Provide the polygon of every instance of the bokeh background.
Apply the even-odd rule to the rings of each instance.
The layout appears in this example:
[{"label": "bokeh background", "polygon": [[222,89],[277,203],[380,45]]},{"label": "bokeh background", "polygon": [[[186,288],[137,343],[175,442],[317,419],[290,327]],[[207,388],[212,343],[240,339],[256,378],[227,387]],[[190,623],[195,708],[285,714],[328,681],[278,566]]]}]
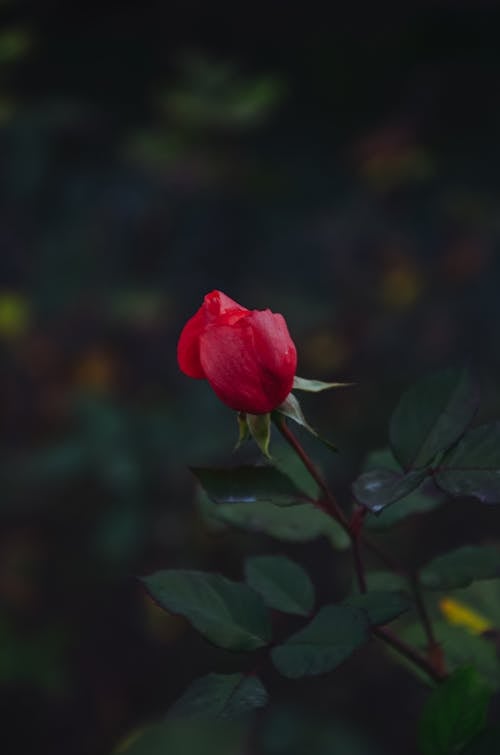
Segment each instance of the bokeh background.
[{"label": "bokeh background", "polygon": [[[366,451],[386,445],[388,417],[402,388],[429,368],[471,364],[483,382],[483,414],[493,417],[499,408],[500,223],[499,150],[500,6],[486,0],[331,4],[159,2],[74,2],[3,0],[0,4],[0,607],[0,690],[3,753],[107,754],[133,729],[162,716],[192,678],[208,671],[238,670],[245,661],[209,647],[181,621],[160,612],[145,596],[136,576],[172,566],[214,569],[239,578],[246,553],[285,552],[305,560],[327,599],[349,590],[349,555],[333,556],[326,543],[288,548],[262,538],[209,530],[200,514],[188,464],[230,463],[236,434],[234,417],[203,384],[180,375],[175,354],[177,335],[206,292],[218,287],[246,306],[283,312],[298,346],[301,376],[357,382],[355,389],[305,400],[310,420],[342,449],[336,458],[305,439],[344,500]],[[266,721],[265,753],[413,753],[416,719],[426,691],[420,683],[370,646],[331,677],[291,684],[268,672],[275,704]],[[459,545],[470,533],[466,507],[437,528],[421,521],[401,526],[383,541],[416,563],[435,551],[442,538]],[[494,531],[499,521],[490,512],[476,525]]]}]

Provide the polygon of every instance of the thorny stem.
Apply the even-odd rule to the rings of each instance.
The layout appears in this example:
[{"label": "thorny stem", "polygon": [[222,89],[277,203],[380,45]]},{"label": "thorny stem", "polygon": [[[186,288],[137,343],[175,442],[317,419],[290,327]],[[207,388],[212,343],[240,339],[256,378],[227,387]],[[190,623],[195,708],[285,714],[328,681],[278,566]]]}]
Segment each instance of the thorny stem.
[{"label": "thorny stem", "polygon": [[[353,550],[354,566],[360,592],[367,593],[366,575],[360,549],[362,542],[396,573],[404,574],[403,570],[374,542],[362,532],[363,517],[360,513],[350,523],[318,470],[289,427],[284,416],[275,421],[279,431],[295,452],[320,488],[327,509],[331,515],[342,527],[350,538]],[[446,676],[441,648],[434,635],[431,623],[424,604],[417,577],[412,577],[416,606],[428,640],[428,658],[385,627],[372,627],[372,633],[425,672],[436,682],[442,681]]]}]

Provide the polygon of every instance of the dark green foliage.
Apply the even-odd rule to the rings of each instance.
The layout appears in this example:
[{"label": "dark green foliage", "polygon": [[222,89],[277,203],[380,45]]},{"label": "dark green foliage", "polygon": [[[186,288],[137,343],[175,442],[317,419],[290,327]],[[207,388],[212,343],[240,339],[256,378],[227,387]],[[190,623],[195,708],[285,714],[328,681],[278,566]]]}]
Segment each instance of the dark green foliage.
[{"label": "dark green foliage", "polygon": [[192,468],[193,473],[212,500],[218,504],[233,503],[253,503],[262,501],[279,505],[286,505],[302,501],[307,497],[288,478],[273,467],[267,466],[242,466],[223,469],[203,468]]},{"label": "dark green foliage", "polygon": [[211,673],[192,682],[182,696],[171,708],[168,716],[172,718],[181,717],[215,719],[228,719],[237,718],[255,709],[266,705],[268,697],[267,693],[259,678],[255,676],[248,676],[241,673],[231,674],[219,674]]},{"label": "dark green foliage", "polygon": [[486,503],[500,502],[500,423],[493,423],[466,431],[477,409],[479,397],[478,387],[467,370],[448,369],[431,375],[418,382],[403,395],[391,418],[390,433],[392,451],[396,459],[388,452],[377,452],[369,457],[366,471],[359,476],[352,486],[356,499],[376,514],[390,504],[400,501],[401,508],[381,524],[381,528],[397,522],[409,514],[427,511],[440,503],[440,498],[428,483],[427,490],[419,490],[411,496],[428,474],[442,491],[453,496],[474,496]]},{"label": "dark green foliage", "polygon": [[[424,481],[418,488],[397,501],[397,506],[387,506],[377,513],[370,512],[365,520],[365,526],[370,529],[377,530],[383,530],[395,526],[409,517],[431,511],[443,503],[445,496],[433,483],[430,479]],[[363,464],[363,472],[368,472],[375,469],[385,469],[401,473],[403,472],[402,468],[395,459],[390,448],[369,453]]]},{"label": "dark green foliage", "polygon": [[447,664],[450,670],[454,670],[466,664],[472,666],[476,671],[492,689],[498,690],[500,686],[500,662],[497,655],[494,643],[490,640],[480,635],[471,633],[464,628],[450,625],[442,621],[436,621],[435,626],[436,635],[442,644]]},{"label": "dark green foliage", "polygon": [[367,614],[371,625],[376,626],[386,624],[399,616],[410,608],[411,602],[408,597],[403,592],[374,590],[366,593],[351,596],[344,601],[345,604],[351,606],[364,610]]},{"label": "dark green foliage", "polygon": [[456,446],[445,454],[439,465],[435,478],[438,485],[446,492],[454,496],[473,496],[485,503],[500,503],[500,422],[494,422],[468,431]]},{"label": "dark green foliage", "polygon": [[[453,671],[466,665],[474,668],[492,689],[498,690],[500,686],[500,662],[497,656],[494,643],[485,637],[477,634],[473,634],[463,627],[451,625],[442,619],[433,621],[434,632],[443,650],[447,669]],[[411,644],[417,646],[422,652],[426,651],[428,641],[420,624],[413,623],[401,631],[402,637]],[[423,682],[428,683],[428,679],[416,669],[408,664],[406,660],[397,654],[393,654],[394,661],[403,663],[408,669],[416,672]]]},{"label": "dark green foliage", "polygon": [[377,469],[362,474],[353,484],[353,493],[358,501],[375,513],[379,512],[385,507],[407,496],[421,484],[425,477],[425,471],[417,470],[406,473],[400,473],[385,469]]},{"label": "dark green foliage", "polygon": [[308,615],[314,606],[315,592],[314,587],[306,571],[299,565],[285,556],[256,556],[245,560],[245,574],[248,584],[261,595],[268,607],[287,613],[302,615]]},{"label": "dark green foliage", "polygon": [[220,575],[188,570],[165,570],[144,578],[143,581],[152,597],[163,607],[172,613],[184,616],[199,632],[216,645],[233,650],[253,650],[267,644],[271,636],[271,628],[269,616],[260,596],[243,583],[234,582]]},{"label": "dark green foliage", "polygon": [[273,448],[273,456],[272,463],[280,472],[288,477],[299,490],[303,491],[308,498],[316,500],[319,493],[319,488],[317,483],[313,478],[302,462],[288,445],[283,444],[282,447]]},{"label": "dark green foliage", "polygon": [[322,536],[326,537],[335,548],[343,549],[349,545],[349,540],[344,531],[334,520],[321,510],[308,503],[285,507],[263,502],[249,504],[221,504],[214,508],[214,516],[226,523],[245,530],[262,533],[280,540],[294,542],[306,542]]},{"label": "dark green foliage", "polygon": [[419,729],[419,744],[422,755],[452,755],[459,752],[481,729],[484,725],[490,697],[490,690],[483,680],[473,668],[465,667],[456,671],[433,691],[427,701],[423,711]]},{"label": "dark green foliage", "polygon": [[381,570],[367,572],[366,577],[367,585],[369,591],[386,591],[403,593],[408,591],[408,580],[403,576],[394,572]]},{"label": "dark green foliage", "polygon": [[355,649],[366,642],[369,636],[369,621],[365,611],[349,606],[328,605],[323,607],[306,627],[290,637],[285,642],[272,650],[272,657],[274,664],[283,675],[290,678],[321,674],[331,671],[353,653]]},{"label": "dark green foliage", "polygon": [[425,467],[431,463],[438,453],[445,451],[458,440],[474,416],[479,403],[479,392],[476,384],[467,369],[446,369],[423,378],[404,393],[392,415],[390,423],[390,440],[393,451],[397,459],[405,469]]},{"label": "dark green foliage", "polygon": [[466,587],[476,580],[490,579],[500,576],[500,549],[493,546],[464,546],[434,559],[421,570],[420,576],[422,584],[429,589],[438,590],[445,590]]}]

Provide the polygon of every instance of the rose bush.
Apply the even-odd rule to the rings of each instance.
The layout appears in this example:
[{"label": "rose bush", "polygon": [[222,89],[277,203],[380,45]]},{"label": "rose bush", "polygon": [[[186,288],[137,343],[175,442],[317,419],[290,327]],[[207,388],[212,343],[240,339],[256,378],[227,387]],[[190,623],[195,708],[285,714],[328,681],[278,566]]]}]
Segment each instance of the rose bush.
[{"label": "rose bush", "polygon": [[177,352],[180,369],[189,377],[207,380],[220,400],[232,409],[252,414],[265,414],[277,408],[291,392],[297,364],[297,353],[283,316],[269,311],[247,310],[220,291],[215,290],[205,296],[203,304],[194,316],[184,326],[179,339]]}]

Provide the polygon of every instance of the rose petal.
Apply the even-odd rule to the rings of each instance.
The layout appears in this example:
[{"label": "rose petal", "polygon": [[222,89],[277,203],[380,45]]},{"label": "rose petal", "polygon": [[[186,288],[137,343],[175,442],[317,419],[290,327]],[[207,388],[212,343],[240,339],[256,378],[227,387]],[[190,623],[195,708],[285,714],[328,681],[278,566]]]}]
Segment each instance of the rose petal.
[{"label": "rose petal", "polygon": [[210,322],[229,311],[235,311],[247,312],[248,310],[240,305],[222,292],[215,289],[204,297],[204,303],[201,307],[206,311],[207,323]]},{"label": "rose petal", "polygon": [[202,305],[195,315],[186,323],[180,335],[177,347],[177,355],[179,367],[189,377],[201,379],[206,377],[200,362],[200,336],[206,326],[206,315],[204,309],[204,305]]},{"label": "rose petal", "polygon": [[261,365],[266,372],[279,377],[284,382],[290,379],[290,391],[296,370],[297,362],[297,356],[296,349],[288,330],[285,320],[281,314],[273,313],[269,310],[263,311],[252,311],[247,320],[253,330],[255,342],[255,351]]},{"label": "rose petal", "polygon": [[203,304],[197,312],[185,325],[180,335],[177,350],[178,361],[180,369],[189,377],[201,379],[205,378],[205,374],[200,362],[199,351],[199,338],[209,324],[218,321],[224,324],[232,325],[250,311],[242,307],[221,291],[215,290],[205,296]]},{"label": "rose petal", "polygon": [[232,409],[255,414],[263,414],[274,408],[270,399],[263,389],[262,376],[255,353],[253,333],[246,323],[246,318],[234,326],[222,325],[209,327],[200,338],[200,360],[207,379],[217,396]]}]

